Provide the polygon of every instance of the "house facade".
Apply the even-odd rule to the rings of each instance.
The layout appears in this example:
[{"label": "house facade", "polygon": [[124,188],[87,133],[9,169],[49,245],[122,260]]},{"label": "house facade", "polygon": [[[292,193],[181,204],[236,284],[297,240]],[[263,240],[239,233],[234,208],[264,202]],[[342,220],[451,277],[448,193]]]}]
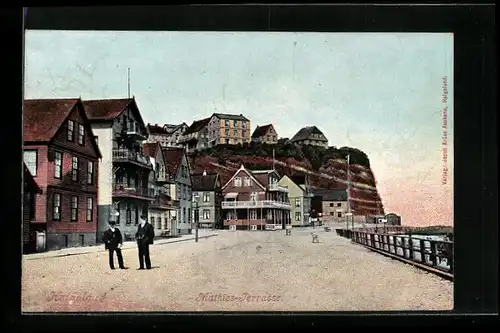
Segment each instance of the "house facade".
[{"label": "house facade", "polygon": [[277,144],[278,142],[278,136],[272,124],[268,124],[268,125],[261,126],[257,126],[253,133],[251,137],[252,142],[258,143],[273,144]]},{"label": "house facade", "polygon": [[35,224],[30,222],[30,226],[46,233],[46,250],[52,250],[69,247],[92,245],[96,243],[98,196],[97,198],[99,163],[101,154],[96,142],[81,99],[36,99],[38,100],[24,100],[24,162],[43,193],[36,196],[36,211],[34,215]]},{"label": "house facade", "polygon": [[306,226],[310,224],[311,202],[312,196],[306,176],[301,176],[289,177],[285,175],[279,180],[278,184],[288,188],[288,194],[291,206],[291,212],[292,226]]},{"label": "house facade", "polygon": [[171,231],[171,235],[182,235],[189,234],[193,228],[192,221],[192,185],[190,172],[190,168],[186,153],[183,148],[164,148],[162,151],[168,174],[172,175],[174,182],[171,186],[171,199],[179,201],[179,209],[172,218],[170,229]]},{"label": "house facade", "polygon": [[149,124],[147,125],[149,133],[150,134],[147,140],[148,144],[149,143],[159,142],[162,147],[168,147],[181,148],[183,147],[182,140],[185,131],[187,130],[188,126],[186,123],[183,123],[178,125],[166,124],[162,126],[155,124]]},{"label": "house facade", "polygon": [[37,194],[42,194],[43,192],[34,179],[26,165],[27,164],[23,164],[23,222],[22,226],[23,242],[23,254],[31,253],[36,251],[36,230],[37,232],[36,224],[36,198]]},{"label": "house facade", "polygon": [[153,170],[150,174],[149,179],[149,191],[153,199],[149,205],[148,215],[149,223],[155,228],[155,235],[162,236],[166,236],[171,234],[172,220],[179,208],[179,201],[171,199],[171,185],[175,184],[174,180],[172,175],[168,173],[161,146],[158,142],[153,143],[148,143],[144,144],[144,151],[146,155],[150,157],[153,166]]},{"label": "house facade", "polygon": [[193,201],[198,205],[192,208],[198,211],[193,216],[198,218],[200,228],[209,228],[213,229],[218,228],[222,228],[222,211],[221,207],[222,197],[222,186],[220,180],[219,175],[215,173],[208,173],[205,171],[201,174],[194,174],[191,176],[192,180],[193,194]]},{"label": "house facade", "polygon": [[211,118],[205,118],[205,119],[194,121],[187,129],[184,133],[181,141],[184,145],[187,153],[189,154],[197,150],[205,149],[209,147],[208,144],[209,140],[208,135],[208,128],[207,126]]},{"label": "house facade", "polygon": [[126,240],[132,239],[135,234],[141,213],[148,213],[149,202],[153,200],[148,189],[149,177],[152,167],[149,157],[144,154],[142,142],[148,138],[147,128],[143,121],[138,107],[134,97],[123,99],[89,100],[83,102],[87,114],[102,155],[99,171],[99,208],[98,231],[98,242],[102,241],[103,232],[107,229],[109,221],[115,221]]},{"label": "house facade", "polygon": [[307,145],[318,146],[328,148],[328,140],[324,134],[315,126],[308,126],[303,128],[302,128],[292,137],[291,141],[298,145]]},{"label": "house facade", "polygon": [[224,227],[234,230],[236,229],[249,230],[270,230],[283,229],[292,223],[290,215],[291,207],[288,197],[288,188],[278,185],[279,176],[275,170],[267,170],[253,171],[246,169],[243,164],[222,188],[224,199],[222,202],[222,206],[224,221]]},{"label": "house facade", "polygon": [[333,222],[345,222],[347,218],[346,213],[348,213],[347,195],[347,191],[344,189],[337,190],[319,189],[313,190],[314,195],[321,198],[321,209],[322,215],[324,219]]}]

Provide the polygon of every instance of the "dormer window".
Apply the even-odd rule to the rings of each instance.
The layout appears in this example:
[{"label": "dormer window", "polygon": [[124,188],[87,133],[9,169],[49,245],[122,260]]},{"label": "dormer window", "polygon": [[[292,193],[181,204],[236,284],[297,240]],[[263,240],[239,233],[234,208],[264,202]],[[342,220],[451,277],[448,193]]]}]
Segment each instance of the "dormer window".
[{"label": "dormer window", "polygon": [[78,124],[78,144],[83,145],[84,145],[85,131],[84,126],[82,124]]}]

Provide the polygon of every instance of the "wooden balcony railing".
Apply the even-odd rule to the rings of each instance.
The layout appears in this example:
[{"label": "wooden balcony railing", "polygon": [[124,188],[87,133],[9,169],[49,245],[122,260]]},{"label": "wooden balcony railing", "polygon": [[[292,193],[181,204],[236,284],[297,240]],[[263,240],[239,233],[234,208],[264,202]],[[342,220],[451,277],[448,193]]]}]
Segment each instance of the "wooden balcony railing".
[{"label": "wooden balcony railing", "polygon": [[270,200],[264,200],[256,201],[250,200],[252,201],[223,201],[221,205],[223,210],[224,209],[259,208],[272,208],[291,209],[291,204],[288,202],[281,202]]},{"label": "wooden balcony railing", "polygon": [[113,183],[113,196],[134,197],[140,197],[148,199],[152,199],[150,195],[150,191],[146,188],[142,188],[136,185],[131,185],[124,183]]},{"label": "wooden balcony railing", "polygon": [[140,153],[127,149],[113,149],[112,156],[114,162],[129,162],[142,166],[150,168],[152,168],[152,166],[148,157]]}]

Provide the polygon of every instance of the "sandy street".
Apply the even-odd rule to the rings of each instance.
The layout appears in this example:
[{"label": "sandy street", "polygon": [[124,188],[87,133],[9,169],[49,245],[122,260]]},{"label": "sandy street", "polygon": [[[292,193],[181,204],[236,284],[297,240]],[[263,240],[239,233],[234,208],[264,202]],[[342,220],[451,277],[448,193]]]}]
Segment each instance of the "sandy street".
[{"label": "sandy street", "polygon": [[439,310],[450,310],[453,306],[453,284],[437,276],[375,253],[338,236],[333,232],[326,232],[318,228],[314,230],[319,236],[320,244],[311,243],[311,228],[295,229],[286,237],[284,231],[267,232],[229,231],[219,231],[219,236],[193,241],[151,246],[151,257],[153,269],[138,271],[138,254],[135,248],[123,250],[125,265],[131,269],[111,271],[108,266],[108,256],[104,249],[100,252],[72,256],[29,260],[23,257],[22,285],[22,312],[53,311],[244,311],[328,311]]}]

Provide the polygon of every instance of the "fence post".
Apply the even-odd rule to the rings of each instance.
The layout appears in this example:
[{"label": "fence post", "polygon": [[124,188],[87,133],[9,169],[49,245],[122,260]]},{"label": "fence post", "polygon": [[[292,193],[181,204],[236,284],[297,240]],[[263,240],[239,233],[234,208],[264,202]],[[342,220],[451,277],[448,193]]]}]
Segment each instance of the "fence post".
[{"label": "fence post", "polygon": [[449,263],[450,269],[450,273],[453,274],[454,272],[454,264],[453,260],[454,256],[454,243],[449,243],[449,252],[447,258],[447,259]]},{"label": "fence post", "polygon": [[409,246],[409,259],[414,260],[413,242],[412,237],[411,239],[411,235],[408,240]]},{"label": "fence post", "polygon": [[431,263],[433,266],[437,266],[437,258],[436,247],[437,243],[436,242],[431,240],[430,242],[429,240],[430,246],[430,257]]},{"label": "fence post", "polygon": [[427,263],[426,259],[425,258],[425,252],[426,254],[425,247],[425,243],[424,239],[420,239],[420,250],[421,262],[425,264]]}]

